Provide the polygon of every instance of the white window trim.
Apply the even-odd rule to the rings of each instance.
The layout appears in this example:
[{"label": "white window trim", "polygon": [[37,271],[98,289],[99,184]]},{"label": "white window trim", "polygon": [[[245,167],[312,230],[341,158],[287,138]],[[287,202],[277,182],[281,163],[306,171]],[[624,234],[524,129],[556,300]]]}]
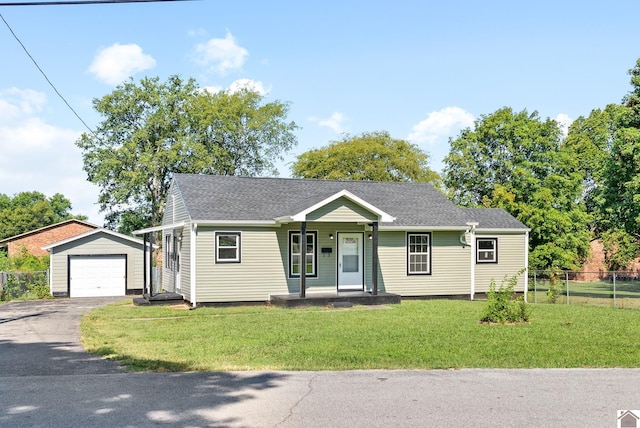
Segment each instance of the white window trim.
[{"label": "white window trim", "polygon": [[[318,274],[317,270],[318,248],[318,236],[317,231],[307,231],[305,236],[313,236],[313,252],[312,273],[308,273],[304,276],[308,278],[317,278]],[[299,278],[302,273],[293,273],[293,258],[294,254],[302,255],[299,253],[292,253],[293,241],[293,236],[301,236],[301,231],[289,231],[289,241],[288,245],[289,253],[289,278]],[[304,246],[305,250],[305,257],[301,259],[301,268],[306,269],[306,242]],[[301,250],[303,247],[301,244]]]},{"label": "white window trim", "polygon": [[[432,236],[431,232],[407,232],[406,239],[406,265],[407,275],[432,275]],[[428,236],[428,252],[410,252],[410,244],[411,236]],[[427,271],[421,271],[415,272],[411,270],[411,255],[424,255],[425,253],[428,257],[428,267]]]},{"label": "white window trim", "polygon": [[[216,263],[241,263],[241,232],[233,231],[215,231],[215,259]],[[235,247],[222,247],[226,249],[235,248],[236,250],[236,257],[232,259],[230,258],[219,258],[219,252],[220,248],[219,241],[220,236],[236,236],[236,243]]]},{"label": "white window trim", "polygon": [[[498,238],[489,238],[483,237],[485,238],[476,238],[476,264],[494,263],[492,264],[498,263]],[[489,241],[493,242],[493,249],[489,250],[480,248],[480,241]],[[493,252],[493,259],[480,259],[480,252],[484,253]]]}]

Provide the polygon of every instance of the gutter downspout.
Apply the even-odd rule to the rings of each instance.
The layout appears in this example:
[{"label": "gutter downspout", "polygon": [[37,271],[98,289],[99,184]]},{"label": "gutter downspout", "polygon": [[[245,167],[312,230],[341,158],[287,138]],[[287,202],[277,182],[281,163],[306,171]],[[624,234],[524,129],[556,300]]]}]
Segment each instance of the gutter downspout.
[{"label": "gutter downspout", "polygon": [[528,286],[528,271],[529,273],[528,256],[529,251],[528,246],[529,236],[529,232],[527,229],[526,233],[525,248],[525,258],[524,262],[525,268],[524,282],[525,280],[524,287],[524,301],[527,302]]},{"label": "gutter downspout", "polygon": [[475,290],[475,254],[476,250],[475,229],[479,223],[475,222],[470,222],[466,224],[471,227],[469,231],[470,235],[470,241],[471,239],[470,246],[471,251],[470,258],[470,274],[471,278],[470,295],[470,300],[474,300]]},{"label": "gutter downspout", "polygon": [[196,241],[198,224],[194,222],[191,226],[190,237],[190,287],[191,295],[192,309],[195,309],[197,305],[196,274]]}]

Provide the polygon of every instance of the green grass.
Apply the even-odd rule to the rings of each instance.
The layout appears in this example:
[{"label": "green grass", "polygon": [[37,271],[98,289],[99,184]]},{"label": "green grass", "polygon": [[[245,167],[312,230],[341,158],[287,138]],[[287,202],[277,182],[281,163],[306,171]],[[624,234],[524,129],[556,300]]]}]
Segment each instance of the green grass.
[{"label": "green grass", "polygon": [[426,301],[408,301],[379,310],[357,307],[345,310],[317,308],[291,310],[259,306],[219,308],[200,308],[194,311],[178,310],[167,307],[135,307],[125,302],[95,310],[84,316],[81,324],[82,342],[88,351],[119,361],[132,370],[175,371],[403,369],[577,367],[640,367],[640,312],[635,310],[614,310],[610,308],[557,305],[534,305],[530,323],[515,325],[487,325],[478,323],[484,303],[455,300],[430,300]]},{"label": "green grass", "polygon": [[[557,304],[566,304],[587,305],[604,306],[613,307],[614,303],[613,294],[613,285],[611,281],[585,282],[569,281],[568,285],[569,289],[569,296],[567,300],[567,285],[562,278],[558,283]],[[616,285],[616,293],[615,306],[618,308],[631,308],[640,309],[640,282],[636,281],[619,281]],[[536,285],[537,295],[534,295],[534,283],[530,279],[528,299],[530,302],[545,303],[549,300],[546,294],[549,287],[548,281],[544,281],[538,280]]]}]

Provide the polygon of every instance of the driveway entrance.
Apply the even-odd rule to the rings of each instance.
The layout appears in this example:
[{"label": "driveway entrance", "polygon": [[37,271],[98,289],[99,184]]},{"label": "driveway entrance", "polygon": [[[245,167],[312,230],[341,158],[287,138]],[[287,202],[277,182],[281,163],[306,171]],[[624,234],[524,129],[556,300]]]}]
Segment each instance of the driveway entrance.
[{"label": "driveway entrance", "polygon": [[106,297],[108,298],[92,298],[58,299],[35,301],[16,301],[0,305],[0,376],[25,376],[79,374],[118,373],[122,371],[118,364],[103,360],[86,352],[80,344],[79,322],[82,315],[90,310],[124,298]]}]

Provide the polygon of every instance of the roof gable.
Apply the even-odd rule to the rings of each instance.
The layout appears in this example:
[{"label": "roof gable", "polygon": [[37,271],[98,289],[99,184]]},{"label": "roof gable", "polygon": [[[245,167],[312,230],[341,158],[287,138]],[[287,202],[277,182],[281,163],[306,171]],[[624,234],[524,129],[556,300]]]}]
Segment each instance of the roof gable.
[{"label": "roof gable", "polygon": [[365,209],[367,211],[376,215],[379,219],[379,221],[386,222],[393,222],[395,218],[360,198],[348,191],[343,189],[339,192],[334,194],[327,198],[289,217],[293,221],[306,221],[309,214],[310,214],[320,209],[341,198],[346,199]]},{"label": "roof gable", "polygon": [[58,247],[83,238],[98,234],[105,234],[124,240],[141,245],[143,244],[143,241],[139,239],[103,228],[99,228],[94,230],[93,230],[50,244],[42,247],[43,250],[49,250],[53,248]]}]

